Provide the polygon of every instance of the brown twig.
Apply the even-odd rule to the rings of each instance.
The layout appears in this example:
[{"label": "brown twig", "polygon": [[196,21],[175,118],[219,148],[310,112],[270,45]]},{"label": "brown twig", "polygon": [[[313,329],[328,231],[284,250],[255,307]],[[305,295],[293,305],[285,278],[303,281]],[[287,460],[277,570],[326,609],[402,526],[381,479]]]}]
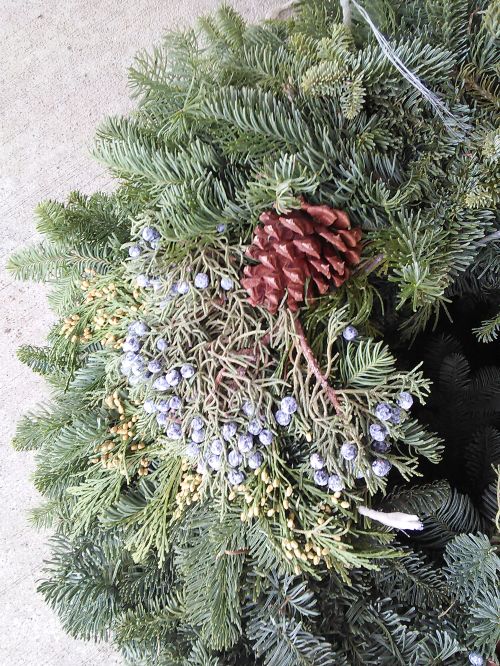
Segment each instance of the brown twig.
[{"label": "brown twig", "polygon": [[217,374],[214,383],[216,388],[219,386],[225,374],[225,369],[223,368],[221,368]]},{"label": "brown twig", "polygon": [[302,325],[298,317],[294,317],[293,319],[296,332],[300,343],[300,347],[310,369],[325,392],[329,400],[337,413],[341,410],[336,392],[329,384],[326,378],[321,371],[319,364],[308,341]]},{"label": "brown twig", "polygon": [[442,612],[438,615],[438,619],[440,619],[448,614],[451,609],[455,606],[456,602],[456,600],[454,600],[449,607]]},{"label": "brown twig", "polygon": [[465,75],[464,79],[467,89],[474,91],[479,95],[491,103],[496,105],[497,99],[495,95],[491,93],[480,85],[472,76]]}]

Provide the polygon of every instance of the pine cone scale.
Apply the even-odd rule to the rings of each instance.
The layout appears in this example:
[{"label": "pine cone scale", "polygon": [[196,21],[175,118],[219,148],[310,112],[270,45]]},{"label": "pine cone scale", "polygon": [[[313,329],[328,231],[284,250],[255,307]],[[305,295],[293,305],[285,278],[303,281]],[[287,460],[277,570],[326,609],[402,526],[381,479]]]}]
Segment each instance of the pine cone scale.
[{"label": "pine cone scale", "polygon": [[348,249],[341,237],[338,235],[325,229],[318,230],[318,234],[332,245],[342,252],[348,251]]},{"label": "pine cone scale", "polygon": [[284,266],[283,268],[283,272],[288,282],[290,288],[293,283],[296,283],[302,285],[306,276],[304,274],[304,270],[299,268],[294,267]]},{"label": "pine cone scale", "polygon": [[331,268],[331,266],[327,263],[329,262],[324,262],[312,260],[310,260],[311,265],[315,268],[317,272],[323,274],[326,278],[330,278],[332,273]]},{"label": "pine cone scale", "polygon": [[334,254],[330,251],[325,251],[324,254],[325,257],[334,270],[336,272],[341,275],[343,274],[345,266],[344,262],[340,259]]},{"label": "pine cone scale", "polygon": [[350,250],[344,253],[346,258],[350,264],[355,265],[359,264],[360,260],[360,251],[354,250]]},{"label": "pine cone scale", "polygon": [[339,234],[343,240],[348,246],[353,247],[357,246],[361,238],[361,234],[359,233],[359,229],[352,229],[354,230],[345,231],[343,230],[339,231]]},{"label": "pine cone scale", "polygon": [[328,290],[330,286],[330,282],[326,280],[323,280],[319,275],[315,275],[314,277],[313,275],[313,280],[320,294],[320,295],[324,295]]},{"label": "pine cone scale", "polygon": [[346,213],[337,209],[330,208],[326,205],[315,205],[309,204],[302,199],[302,208],[317,221],[327,226],[335,225],[337,229],[350,229],[350,221]]},{"label": "pine cone scale", "polygon": [[313,233],[314,227],[306,217],[297,215],[293,218],[280,217],[279,220],[283,225],[283,226],[291,231],[295,234],[302,236],[307,235]]},{"label": "pine cone scale", "polygon": [[294,246],[299,250],[310,257],[317,259],[321,259],[321,243],[317,240],[311,237],[301,238],[293,241]]}]

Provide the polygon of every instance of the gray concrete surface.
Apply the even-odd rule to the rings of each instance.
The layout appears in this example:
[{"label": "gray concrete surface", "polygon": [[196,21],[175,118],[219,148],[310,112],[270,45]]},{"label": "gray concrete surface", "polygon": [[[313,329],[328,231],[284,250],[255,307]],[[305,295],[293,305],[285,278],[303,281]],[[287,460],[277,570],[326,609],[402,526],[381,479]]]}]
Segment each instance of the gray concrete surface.
[{"label": "gray concrete surface", "polygon": [[[74,188],[86,193],[113,186],[109,176],[88,156],[96,125],[107,115],[125,113],[130,107],[127,93],[126,72],[135,52],[156,42],[166,29],[192,24],[197,16],[215,9],[217,0],[0,0],[0,341],[0,510],[0,666],[112,666],[122,662],[109,647],[79,642],[65,635],[58,621],[35,590],[42,562],[48,551],[45,544],[47,535],[33,530],[26,515],[40,500],[29,479],[34,467],[31,454],[16,452],[9,446],[17,418],[47,396],[43,382],[17,361],[14,350],[22,343],[42,344],[51,318],[41,285],[14,283],[5,270],[5,260],[12,251],[35,240],[33,208],[43,198],[63,198]],[[261,17],[283,0],[233,0],[233,5],[251,20]]]}]

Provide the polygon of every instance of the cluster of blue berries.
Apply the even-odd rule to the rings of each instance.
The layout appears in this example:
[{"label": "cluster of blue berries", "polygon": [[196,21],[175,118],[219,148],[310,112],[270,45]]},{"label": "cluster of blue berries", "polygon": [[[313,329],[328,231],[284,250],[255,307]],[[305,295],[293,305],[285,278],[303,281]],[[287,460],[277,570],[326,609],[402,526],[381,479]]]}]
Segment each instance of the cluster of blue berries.
[{"label": "cluster of blue berries", "polygon": [[[194,287],[201,290],[207,289],[210,285],[210,279],[208,273],[200,272],[195,275],[194,280]],[[186,281],[182,281],[174,284],[171,290],[172,295],[184,295],[188,293],[191,287],[190,283]],[[220,287],[225,291],[230,291],[234,286],[234,281],[228,276],[220,278]]]},{"label": "cluster of blue berries", "polygon": [[315,483],[320,487],[324,487],[333,492],[339,492],[345,489],[345,484],[338,474],[329,474],[325,468],[326,464],[324,458],[317,453],[313,453],[310,457],[310,465],[314,472],[313,475]]},{"label": "cluster of blue berries", "polygon": [[[403,417],[403,411],[409,410],[414,402],[411,394],[407,392],[401,392],[397,398],[396,405],[392,406],[387,403],[379,403],[375,409],[375,416],[382,422],[400,423]],[[336,474],[328,474],[325,461],[318,453],[313,453],[310,458],[310,465],[313,471],[314,482],[319,486],[326,487],[333,492],[344,490],[345,486],[341,478]],[[372,439],[371,450],[376,454],[386,453],[390,450],[391,446],[387,439],[389,433],[388,429],[384,423],[374,423],[369,426],[370,435]],[[374,475],[378,477],[386,477],[392,468],[391,462],[383,458],[376,458],[372,463],[371,467]],[[341,445],[340,454],[345,461],[354,462],[358,456],[358,447],[356,443],[346,441]],[[362,478],[363,474],[359,471],[358,478]]]},{"label": "cluster of blue berries", "polygon": [[[142,229],[141,236],[141,240],[137,243],[129,247],[128,253],[131,258],[135,259],[141,256],[145,249],[158,249],[161,241],[161,234],[155,227],[147,226]],[[135,276],[135,281],[138,287],[145,289],[152,288],[155,292],[163,288],[164,284],[161,278],[141,273]],[[161,304],[165,306],[176,297],[188,294],[192,286],[187,280],[180,280],[172,285],[167,296],[163,300]],[[208,274],[204,272],[199,272],[194,277],[193,283],[195,288],[201,290],[207,289],[210,285],[210,278]],[[224,291],[231,291],[234,287],[234,280],[228,276],[223,276],[219,282],[220,288]],[[218,233],[223,233],[227,227],[223,224],[219,224],[217,228]]]},{"label": "cluster of blue berries", "polygon": [[152,377],[152,373],[149,369],[147,359],[144,355],[140,353],[143,346],[143,339],[150,331],[149,327],[142,321],[136,321],[128,325],[128,332],[122,345],[122,349],[124,353],[121,358],[120,370],[123,375],[127,377],[130,385],[135,385],[148,380]]},{"label": "cluster of blue berries", "polygon": [[220,435],[214,438],[202,449],[202,445],[206,439],[205,423],[202,417],[194,417],[190,424],[190,439],[185,452],[187,457],[197,464],[197,472],[202,473],[209,471],[218,473],[223,467],[225,461],[227,470],[227,479],[230,485],[235,486],[242,484],[245,480],[246,476],[245,468],[252,470],[258,469],[264,462],[264,449],[270,446],[273,440],[273,433],[265,427],[261,418],[257,416],[251,403],[245,402],[242,407],[242,411],[250,419],[244,429],[239,429],[236,421],[225,422],[220,428]]},{"label": "cluster of blue berries", "polygon": [[[156,414],[156,420],[158,424],[165,432],[168,438],[172,440],[180,440],[184,434],[180,418],[183,405],[181,397],[175,393],[162,400],[147,399],[143,405],[144,411],[149,414]],[[160,394],[178,387],[184,381],[191,379],[196,373],[196,368],[191,364],[187,363],[180,366],[171,368],[165,372],[161,362],[157,359],[153,359],[148,364],[148,370],[153,377],[153,389]],[[193,439],[203,437],[200,442],[204,439],[202,424],[197,427],[198,420],[192,423],[193,431],[197,432]],[[168,343],[161,337],[156,342],[156,347],[159,351],[163,351],[168,347]]]},{"label": "cluster of blue berries", "polygon": [[[159,393],[175,388],[184,380],[190,380],[196,373],[196,368],[191,364],[187,363],[165,370],[159,357],[153,358],[148,354],[144,353],[144,339],[150,332],[150,328],[143,321],[137,321],[130,324],[122,348],[124,353],[121,358],[120,370],[123,375],[127,377],[131,386],[151,381],[153,389]],[[182,406],[182,399],[176,395],[171,395],[168,400],[157,401],[149,399],[144,402],[143,408],[145,412],[150,414],[157,413],[157,421],[159,426],[167,429],[167,435],[172,439],[179,439],[183,433],[177,423],[171,423],[170,418],[174,413],[179,412]],[[168,342],[163,338],[158,338],[155,343],[155,348],[160,354],[168,348]]]},{"label": "cluster of blue berries", "polygon": [[[370,424],[369,429],[370,436],[372,440],[371,444],[371,448],[374,453],[386,453],[390,451],[391,445],[387,440],[389,431],[385,423],[399,424],[403,418],[403,412],[409,410],[413,404],[413,398],[411,394],[407,392],[401,392],[396,400],[396,405],[391,405],[388,403],[379,403],[374,410],[375,417],[383,423],[374,423]],[[373,473],[379,477],[383,477],[387,475],[393,466],[388,460],[378,458],[373,461],[372,466]]]},{"label": "cluster of blue berries", "polygon": [[483,657],[480,653],[476,651],[473,651],[469,653],[468,658],[469,661],[472,666],[484,666],[485,661]]},{"label": "cluster of blue berries", "polygon": [[129,247],[128,253],[131,258],[138,258],[146,248],[156,249],[160,246],[161,234],[155,227],[147,226],[142,229],[140,244],[135,244]]},{"label": "cluster of blue berries", "polygon": [[174,367],[167,370],[164,374],[159,374],[164,370],[161,362],[154,360],[148,364],[148,369],[155,377],[152,384],[154,389],[158,392],[163,392],[176,387],[184,380],[190,379],[196,374],[196,370],[194,366],[188,363],[184,364],[179,367]]},{"label": "cluster of blue berries", "polygon": [[[142,229],[141,236],[141,240],[137,243],[130,246],[128,252],[130,257],[134,259],[140,257],[144,250],[149,249],[158,249],[161,241],[161,234],[155,227],[147,226]],[[154,277],[143,274],[136,275],[136,285],[142,288],[153,288],[154,292],[162,289],[163,283],[159,277]]]},{"label": "cluster of blue berries", "polygon": [[[397,404],[393,406],[387,403],[381,403],[376,406],[375,411],[375,416],[383,423],[374,423],[369,426],[369,432],[372,440],[371,445],[372,451],[377,454],[386,453],[390,450],[391,446],[386,439],[389,433],[388,429],[384,423],[399,424],[403,418],[403,412],[409,410],[413,403],[413,398],[409,392],[401,392],[396,401]],[[375,475],[379,477],[386,477],[393,465],[386,459],[376,458],[372,464],[372,470]],[[357,329],[353,326],[349,325],[343,331],[342,335],[345,340],[349,342],[355,340],[359,334]],[[342,446],[341,454],[347,460],[353,460],[354,458],[350,458],[344,455],[346,443]],[[322,476],[323,482],[321,485],[326,485]],[[349,446],[355,446],[355,443]],[[352,454],[352,448],[350,450]]]},{"label": "cluster of blue berries", "polygon": [[296,400],[291,396],[287,396],[282,399],[280,403],[280,407],[275,413],[275,420],[279,425],[284,427],[288,426],[291,422],[293,416],[297,410],[298,406]]},{"label": "cluster of blue berries", "polygon": [[[174,299],[179,296],[184,296],[189,293],[193,285],[196,290],[206,290],[210,285],[210,278],[208,274],[204,272],[197,272],[194,277],[193,284],[186,280],[181,280],[176,282],[172,285],[168,294],[162,301],[160,305],[164,307],[170,303]],[[219,284],[221,289],[226,292],[232,290],[234,287],[234,282],[230,277],[226,276],[221,278]]]}]

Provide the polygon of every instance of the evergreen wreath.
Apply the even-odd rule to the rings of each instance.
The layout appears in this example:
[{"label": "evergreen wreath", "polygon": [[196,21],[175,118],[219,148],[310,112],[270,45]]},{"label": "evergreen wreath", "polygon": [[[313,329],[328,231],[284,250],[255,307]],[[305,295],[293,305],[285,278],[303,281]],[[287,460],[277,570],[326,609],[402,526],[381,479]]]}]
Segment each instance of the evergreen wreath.
[{"label": "evergreen wreath", "polygon": [[138,57],[129,77],[139,106],[130,117],[109,119],[99,131],[94,153],[120,181],[113,194],[71,195],[65,204],[49,201],[38,207],[38,227],[47,240],[12,256],[9,267],[18,278],[51,282],[50,303],[59,318],[43,348],[21,347],[19,357],[52,385],[52,402],[20,420],[14,446],[37,452],[36,486],[46,500],[32,515],[36,525],[53,527],[52,556],[39,589],[74,637],[112,640],[133,666],[262,664],[268,666],[493,665],[500,629],[498,509],[500,454],[500,228],[498,209],[500,135],[494,124],[499,102],[497,47],[499,7],[497,0],[372,0],[368,12],[397,58],[435,93],[449,113],[439,113],[392,64],[355,2],[349,22],[337,0],[299,1],[291,18],[247,26],[229,6],[200,22],[200,31],[169,34],[162,45]]}]

